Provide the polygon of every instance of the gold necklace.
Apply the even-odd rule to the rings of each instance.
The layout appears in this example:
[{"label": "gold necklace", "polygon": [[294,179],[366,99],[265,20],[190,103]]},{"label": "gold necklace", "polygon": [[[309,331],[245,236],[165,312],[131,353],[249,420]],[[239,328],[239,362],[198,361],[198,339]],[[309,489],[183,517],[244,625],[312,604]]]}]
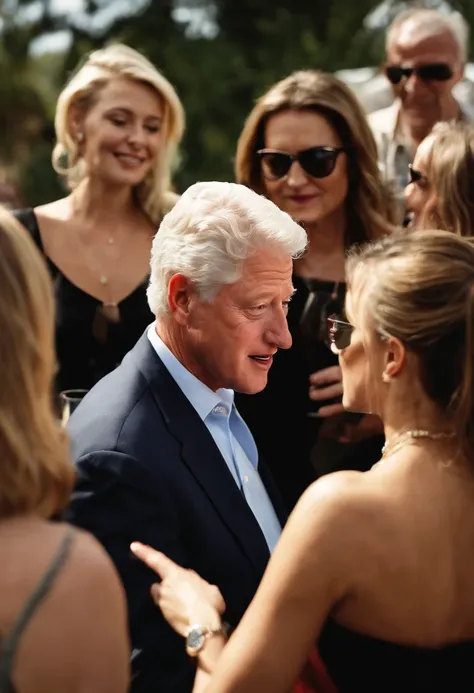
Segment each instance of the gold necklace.
[{"label": "gold necklace", "polygon": [[420,439],[424,439],[437,440],[453,438],[455,433],[451,432],[432,432],[420,429],[413,429],[392,436],[386,440],[381,452],[381,460],[393,454],[406,444],[411,444]]}]

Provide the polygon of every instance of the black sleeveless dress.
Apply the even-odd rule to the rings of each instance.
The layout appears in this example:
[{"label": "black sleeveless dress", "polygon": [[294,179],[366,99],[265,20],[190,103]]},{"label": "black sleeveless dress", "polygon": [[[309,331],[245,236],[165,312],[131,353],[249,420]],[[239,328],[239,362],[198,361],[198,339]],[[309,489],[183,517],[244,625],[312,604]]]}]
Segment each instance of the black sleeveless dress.
[{"label": "black sleeveless dress", "polygon": [[436,649],[405,646],[367,636],[348,629],[329,619],[322,632],[319,643],[319,653],[339,693],[472,693],[474,689],[474,641],[465,641]]},{"label": "black sleeveless dress", "polygon": [[[153,316],[148,306],[146,295],[148,278],[119,304],[121,319],[116,323],[101,319],[100,330],[96,329],[98,321],[101,302],[80,289],[65,277],[49,258],[45,256],[53,283],[56,302],[56,353],[58,361],[56,388],[58,392],[68,389],[90,389],[98,380],[118,366],[127,352],[133,347],[147,327],[153,320]],[[41,252],[45,255],[35,213],[31,208],[14,212],[15,216],[29,232]]]}]

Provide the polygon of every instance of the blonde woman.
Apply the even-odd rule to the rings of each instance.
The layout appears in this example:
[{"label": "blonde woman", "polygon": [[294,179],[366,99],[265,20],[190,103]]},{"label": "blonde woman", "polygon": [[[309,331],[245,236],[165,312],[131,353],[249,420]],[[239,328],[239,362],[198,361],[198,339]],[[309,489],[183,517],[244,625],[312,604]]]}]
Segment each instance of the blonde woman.
[{"label": "blonde woman", "polygon": [[176,196],[171,190],[170,169],[174,154],[183,134],[184,122],[183,108],[172,86],[144,56],[124,45],[112,45],[90,54],[70,80],[59,97],[55,122],[57,144],[53,153],[53,166],[65,179],[72,191],[67,197],[31,210],[23,210],[15,215],[28,229],[46,257],[55,288],[57,306],[56,343],[58,362],[57,386],[59,390],[74,388],[87,389],[118,364],[152,320],[146,300],[146,294],[152,238],[161,218],[174,204]]},{"label": "blonde woman", "polygon": [[437,228],[447,230],[461,236],[472,236],[474,227],[474,128],[466,122],[438,123],[429,135],[421,143],[416,152],[413,163],[409,168],[410,182],[405,191],[407,207],[411,215],[410,227],[418,229],[429,228]]},{"label": "blonde woman", "polygon": [[[367,462],[367,448],[374,447],[375,460],[382,444],[379,436],[374,442],[371,437],[379,425],[376,420],[368,418],[358,422],[342,413],[340,372],[326,342],[326,317],[343,311],[345,288],[344,264],[346,251],[353,245],[374,239],[388,232],[395,217],[394,205],[384,189],[378,169],[376,145],[362,108],[353,93],[342,81],[327,73],[309,70],[297,72],[276,84],[260,98],[248,117],[238,143],[236,159],[236,179],[265,195],[304,226],[309,238],[308,252],[294,264],[293,281],[297,291],[290,306],[288,318],[294,341],[293,348],[287,353],[278,354],[269,376],[269,385],[263,393],[254,397],[239,397],[239,407],[270,464],[289,505],[293,505],[307,483],[307,474],[303,460],[308,460],[308,446],[312,447],[317,474],[343,467],[359,467]],[[357,448],[347,443],[365,437],[369,439]],[[290,470],[287,463],[290,455],[294,462]]]},{"label": "blonde woman", "polygon": [[225,648],[220,618],[225,606],[219,591],[148,547],[132,545],[134,552],[161,575],[163,582],[152,587],[152,594],[177,632],[188,637],[186,645],[199,661],[194,693],[288,693],[315,639],[339,693],[470,693],[474,688],[474,551],[474,243],[444,230],[394,234],[353,255],[347,267],[348,291],[346,303],[348,321],[330,319],[330,338],[340,360],[344,385],[344,403],[348,409],[372,409],[382,417],[387,438],[380,462],[366,474],[344,471],[318,480],[303,496],[284,530],[254,600]]},{"label": "blonde woman", "polygon": [[60,523],[53,523],[48,519],[61,511],[68,502],[74,474],[68,455],[67,441],[53,414],[51,388],[55,368],[53,298],[50,280],[44,262],[25,230],[4,210],[0,208],[0,546],[2,568],[0,574],[0,690],[4,693],[47,693],[55,691],[102,693],[126,693],[129,676],[125,600],[117,575],[106,553],[91,536]]}]

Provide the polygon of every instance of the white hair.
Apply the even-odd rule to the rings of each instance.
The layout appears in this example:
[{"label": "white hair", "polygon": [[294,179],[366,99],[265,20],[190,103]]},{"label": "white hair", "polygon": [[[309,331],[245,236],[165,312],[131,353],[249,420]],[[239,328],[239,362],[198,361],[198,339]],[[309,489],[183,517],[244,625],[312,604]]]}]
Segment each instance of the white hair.
[{"label": "white hair", "polygon": [[307,234],[301,226],[269,200],[241,184],[218,182],[202,182],[193,185],[183,194],[173,209],[165,216],[153,241],[151,260],[151,277],[147,292],[150,309],[158,317],[169,314],[168,287],[171,277],[177,273],[185,275],[193,284],[202,300],[212,301],[223,285],[235,283],[241,278],[244,261],[259,249],[270,246],[294,258],[299,256],[306,248]]},{"label": "white hair", "polygon": [[466,62],[468,57],[469,41],[469,25],[459,12],[442,13],[434,9],[418,8],[412,8],[402,12],[395,17],[388,29],[386,39],[386,45],[387,51],[393,42],[397,40],[402,28],[408,23],[410,23],[413,33],[417,38],[421,39],[442,34],[448,32],[452,34],[459,48],[459,54],[461,61]]}]

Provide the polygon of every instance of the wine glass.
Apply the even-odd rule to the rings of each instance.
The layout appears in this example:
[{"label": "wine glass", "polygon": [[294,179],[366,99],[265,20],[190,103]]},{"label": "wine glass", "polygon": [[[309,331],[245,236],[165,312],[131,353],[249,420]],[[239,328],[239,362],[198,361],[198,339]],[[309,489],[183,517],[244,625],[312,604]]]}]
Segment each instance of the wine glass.
[{"label": "wine glass", "polygon": [[68,389],[70,390],[65,390],[59,393],[59,404],[61,425],[65,427],[71,415],[75,410],[89,390],[81,389]]}]

